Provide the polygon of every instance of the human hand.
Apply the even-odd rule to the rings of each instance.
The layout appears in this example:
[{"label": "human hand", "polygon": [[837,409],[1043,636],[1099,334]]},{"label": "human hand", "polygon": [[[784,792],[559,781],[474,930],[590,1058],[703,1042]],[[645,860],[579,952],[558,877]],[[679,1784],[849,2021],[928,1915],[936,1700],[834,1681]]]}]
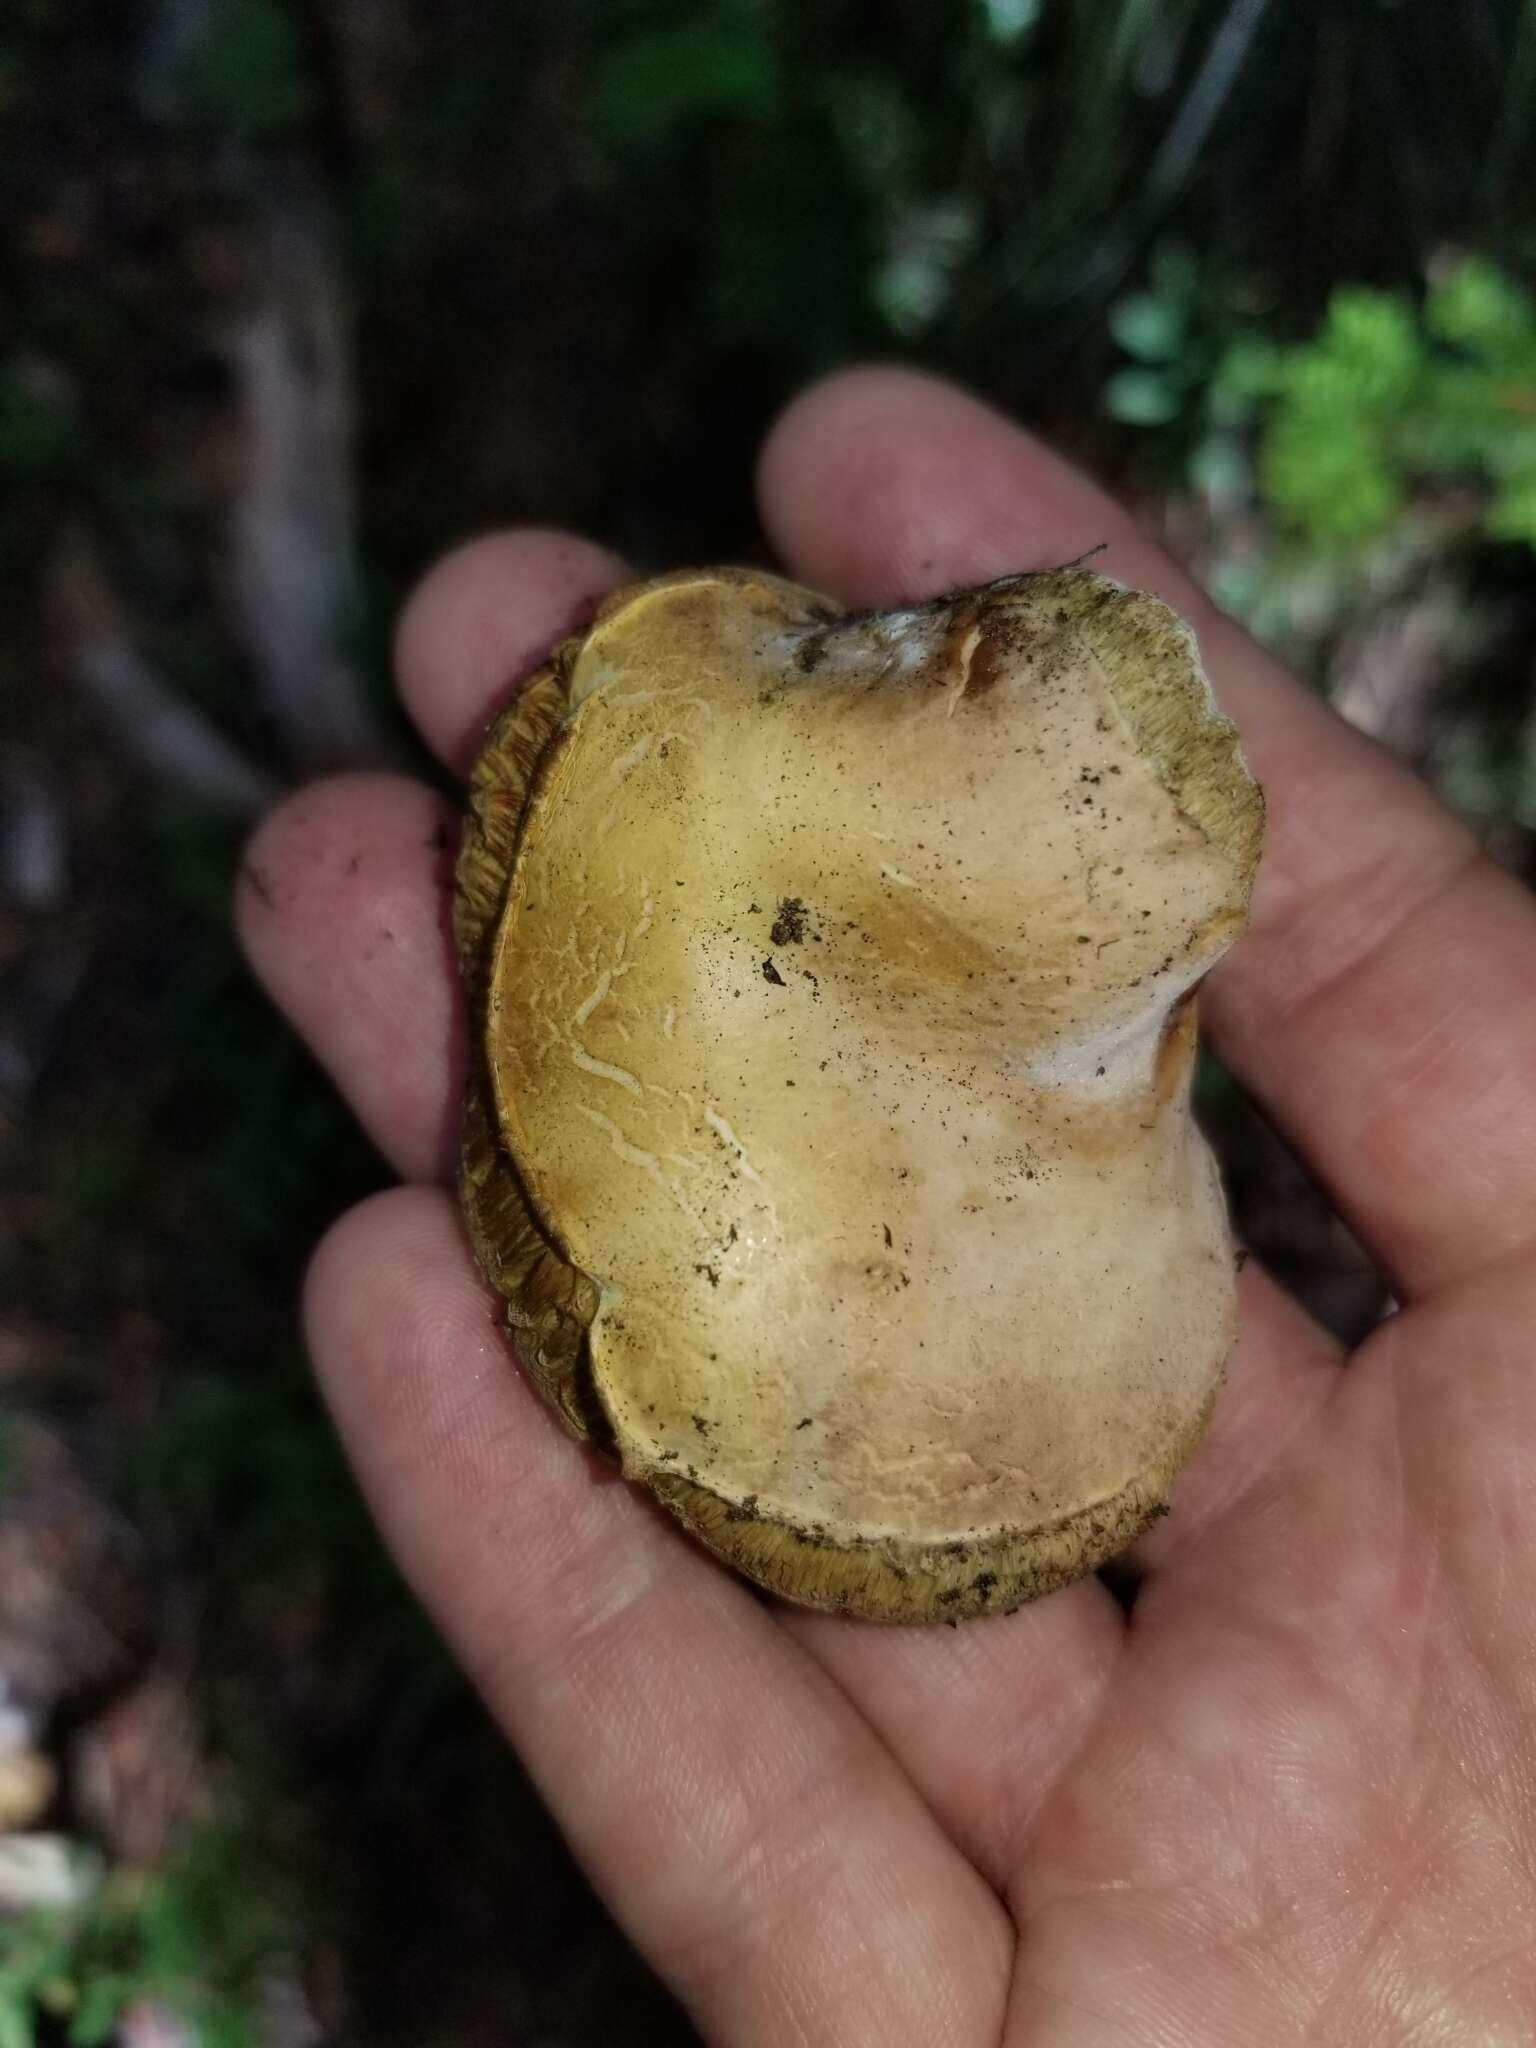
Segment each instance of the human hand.
[{"label": "human hand", "polygon": [[[1198,628],[1208,670],[1270,800],[1270,831],[1249,935],[1206,983],[1202,1016],[1226,1060],[1303,1153],[1392,1279],[1402,1306],[1350,1359],[1252,1264],[1241,1277],[1242,1331],[1210,1434],[1175,1490],[1173,1512],[1126,1560],[1138,1583],[1129,1614],[1092,1578],[1010,1616],[951,1629],[892,1629],[771,1606],[715,1565],[553,1420],[512,1364],[447,1191],[459,1121],[463,1034],[447,923],[454,817],[425,787],[376,775],[318,784],[279,809],[251,845],[238,913],[252,961],[408,1183],[343,1217],[315,1256],[305,1307],[315,1366],[387,1541],[486,1698],[611,1907],[714,2042],[845,2048],[1015,2043],[1034,2048],[1528,2043],[1536,2038],[1536,912],[1421,786],[1225,622],[1091,484],[969,398],[905,371],[847,373],[805,394],[770,437],[760,475],[764,517],[791,573],[858,605],[915,597],[1108,547],[1094,566],[1163,595]],[[401,624],[400,687],[427,740],[462,771],[490,714],[624,568],[584,542],[515,532],[463,548],[428,577]]]}]

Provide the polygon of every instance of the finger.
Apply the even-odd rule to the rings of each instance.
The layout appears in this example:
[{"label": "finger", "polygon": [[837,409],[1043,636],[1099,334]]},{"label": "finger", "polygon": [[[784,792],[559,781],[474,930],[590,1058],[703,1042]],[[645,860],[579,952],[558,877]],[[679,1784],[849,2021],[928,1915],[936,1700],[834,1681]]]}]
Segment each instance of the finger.
[{"label": "finger", "polygon": [[253,835],[241,865],[236,900],[238,934],[259,978],[319,1058],[387,1159],[408,1179],[446,1176],[456,1152],[464,1060],[462,1008],[449,928],[449,886],[458,826],[451,805],[421,785],[391,776],[346,776],[311,785],[278,807]]},{"label": "finger", "polygon": [[934,1823],[887,1753],[814,1663],[783,1636],[768,1609],[692,1548],[633,1492],[558,1430],[509,1360],[446,1195],[417,1188],[379,1197],[341,1221],[316,1256],[306,1299],[309,1338],[322,1383],[388,1542],[510,1736],[595,1881],[645,1952],[690,2005],[710,2038],[726,2042],[944,2043],[997,2038],[1008,1981],[1013,1932],[997,1901]]},{"label": "finger", "polygon": [[892,1627],[785,1609],[781,1623],[827,1669],[890,1750],[904,1763],[929,1808],[997,1892],[1006,1894],[1022,1862],[1034,1821],[1102,1704],[1125,1644],[1123,1613],[1102,1582],[1091,1578],[1005,1616],[951,1627]]},{"label": "finger", "polygon": [[[464,1056],[462,1014],[448,909],[458,821],[430,792],[397,779],[349,777],[314,785],[282,805],[259,827],[242,865],[236,905],[239,932],[256,972],[314,1050],[385,1155],[407,1179],[449,1175],[457,1147]],[[453,551],[426,577],[401,617],[396,649],[403,695],[426,739],[454,766],[466,766],[484,727],[559,638],[580,624],[623,570],[615,558],[583,540],[541,530],[488,536]]]},{"label": "finger", "polygon": [[396,667],[403,700],[427,742],[458,773],[466,772],[488,723],[563,637],[587,623],[601,600],[627,573],[620,559],[582,538],[538,528],[491,534],[462,545],[443,558],[421,582],[403,612],[396,635]]},{"label": "finger", "polygon": [[1201,1544],[1220,1543],[1222,1530],[1303,1430],[1316,1426],[1323,1408],[1340,1389],[1343,1349],[1269,1274],[1250,1260],[1239,1279],[1239,1331],[1208,1432],[1177,1479],[1168,1512],[1116,1565],[1134,1578],[1173,1563]]},{"label": "finger", "polygon": [[238,934],[256,973],[329,1072],[382,1153],[409,1180],[447,1176],[456,1153],[464,1068],[463,1015],[449,925],[449,884],[459,825],[451,806],[423,786],[398,777],[356,775],[316,783],[287,800],[256,830],[242,860],[236,896]]},{"label": "finger", "polygon": [[857,602],[888,601],[1071,557],[1104,542],[1103,569],[1163,595],[1195,624],[1215,687],[1269,796],[1269,828],[1249,936],[1209,979],[1205,1015],[1229,1062],[1313,1161],[1345,1213],[1405,1290],[1425,1290],[1512,1252],[1536,1233],[1536,913],[1519,887],[1479,857],[1469,837],[1415,777],[1342,721],[1212,607],[1099,489],[1026,435],[969,397],[925,377],[891,370],[848,373],[811,390],[782,419],[765,448],[760,481],[764,518],[793,570]]},{"label": "finger", "polygon": [[[1036,1818],[1112,1687],[1126,1641],[1122,1611],[1102,1584],[1090,1580],[999,1620],[975,1623],[957,1632],[859,1627],[813,1615],[786,1615],[786,1626],[811,1647],[892,1750],[907,1760],[923,1796],[993,1885],[1005,1894],[1022,1863]],[[1241,1281],[1242,1331],[1229,1372],[1230,1392],[1218,1405],[1210,1431],[1175,1485],[1170,1512],[1115,1565],[1133,1578],[1158,1570],[1212,1540],[1340,1384],[1338,1347],[1259,1269],[1250,1265]]]},{"label": "finger", "polygon": [[[1536,1553],[1536,1491],[1531,1484],[1532,1453],[1536,1445],[1536,1375],[1532,1371],[1532,1333],[1536,1328],[1536,1258],[1524,1257],[1484,1271],[1475,1280],[1387,1319],[1366,1342],[1351,1378],[1369,1381],[1382,1413],[1393,1424],[1400,1467],[1392,1476],[1423,1520],[1432,1522],[1439,1567],[1454,1587],[1458,1637],[1484,1671],[1518,1672],[1518,1692],[1508,1695],[1525,1745],[1536,1722],[1536,1594],[1530,1564]],[[1479,1361],[1476,1374],[1465,1370],[1469,1357]]]},{"label": "finger", "polygon": [[[1023,479],[998,458],[997,438],[1011,433],[988,412],[944,388],[900,373],[871,373],[822,386],[787,416],[765,449],[761,485],[765,517],[792,569],[853,602],[885,602],[1033,563],[1059,561],[1107,539],[1116,550],[1108,568],[1126,580],[1193,604],[1165,563],[1074,473],[1031,445]],[[1127,1567],[1142,1572],[1164,1563],[1258,1477],[1293,1411],[1311,1410],[1336,1379],[1337,1346],[1256,1272],[1243,1281],[1244,1328],[1208,1438],[1178,1483],[1171,1515],[1132,1552]],[[904,1739],[898,1720],[910,1698],[916,1718],[950,1683],[947,1645],[927,1634],[893,1646],[877,1635],[850,1635],[817,1642],[853,1699],[894,1744]],[[1058,1736],[1041,1702],[1020,1720],[1038,1727],[1046,1753],[992,1778],[984,1759],[1030,1739],[1030,1725],[976,1743],[971,1771],[978,1782],[971,1845],[989,1872],[1016,1850],[1038,1807],[1033,1786],[1049,1786],[1056,1764],[1055,1739],[1070,1754],[1072,1720]],[[937,1714],[934,1725],[956,1733],[958,1759],[943,1751],[931,1770],[965,1773],[966,1722]],[[1105,1620],[1097,1617],[1089,1632],[1080,1685],[1089,1692],[1097,1683]],[[1005,1644],[1015,1626],[1021,1643],[1036,1624],[1033,1610],[1025,1621],[993,1624]],[[979,498],[947,466],[959,432],[962,476],[973,481]],[[1010,1683],[1028,1685],[1026,1657]]]}]

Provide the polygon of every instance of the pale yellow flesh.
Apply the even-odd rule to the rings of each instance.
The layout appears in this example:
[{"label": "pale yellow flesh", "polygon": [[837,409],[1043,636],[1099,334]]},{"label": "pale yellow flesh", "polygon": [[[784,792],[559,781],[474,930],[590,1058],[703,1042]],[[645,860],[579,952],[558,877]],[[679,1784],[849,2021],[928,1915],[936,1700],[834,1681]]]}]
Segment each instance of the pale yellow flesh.
[{"label": "pale yellow flesh", "polygon": [[962,1545],[981,1561],[1129,1495],[1141,1520],[1203,1424],[1230,1339],[1234,1293],[1226,1219],[1212,1163],[1187,1111],[1194,984],[1240,929],[1257,841],[1257,803],[1235,836],[1180,809],[1176,766],[1141,751],[1111,676],[1129,619],[1168,646],[1179,631],[1163,608],[1085,575],[1024,580],[985,607],[829,626],[830,607],[776,580],[721,572],[645,586],[601,619],[570,669],[571,711],[528,806],[490,967],[486,1042],[500,1138],[547,1233],[599,1290],[589,1341],[590,1375],[626,1473],[661,1485],[683,1476],[745,1519],[921,1567],[936,1547]]}]

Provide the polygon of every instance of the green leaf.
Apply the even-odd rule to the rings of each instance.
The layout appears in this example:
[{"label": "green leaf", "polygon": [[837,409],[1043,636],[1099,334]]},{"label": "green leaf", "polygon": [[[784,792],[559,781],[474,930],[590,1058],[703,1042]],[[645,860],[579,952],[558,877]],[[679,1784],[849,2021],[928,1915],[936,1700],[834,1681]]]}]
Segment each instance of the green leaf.
[{"label": "green leaf", "polygon": [[1186,337],[1185,308],[1171,300],[1148,292],[1130,294],[1116,302],[1110,309],[1109,324],[1113,336],[1123,350],[1143,363],[1164,364],[1173,361],[1183,348]]},{"label": "green leaf", "polygon": [[1424,351],[1411,306],[1402,296],[1348,286],[1332,293],[1323,332],[1317,344],[1298,353],[1297,368],[1304,380],[1309,375],[1316,384],[1339,388],[1356,403],[1375,405],[1397,402],[1408,396],[1423,365]]},{"label": "green leaf", "polygon": [[1105,386],[1104,405],[1111,416],[1128,424],[1147,427],[1167,424],[1177,416],[1184,402],[1184,393],[1168,377],[1153,369],[1127,368],[1114,373]]},{"label": "green leaf", "polygon": [[0,2048],[36,2048],[36,2037],[29,2001],[24,2005],[10,1994],[0,1989]]},{"label": "green leaf", "polygon": [[123,2010],[142,1994],[144,1987],[131,1976],[117,1972],[99,1972],[84,1986],[79,2006],[68,2028],[69,2048],[101,2048],[112,2039]]},{"label": "green leaf", "polygon": [[280,0],[216,0],[205,25],[183,59],[179,78],[190,114],[226,125],[254,141],[295,127],[314,113],[320,99],[300,27]]},{"label": "green leaf", "polygon": [[1259,404],[1283,388],[1285,373],[1284,352],[1271,343],[1252,337],[1242,337],[1228,345],[1217,366],[1206,393],[1206,410],[1214,426],[1234,428],[1248,424]]},{"label": "green leaf", "polygon": [[1279,514],[1319,545],[1353,546],[1387,530],[1403,505],[1403,487],[1368,416],[1344,411],[1325,416],[1294,408],[1279,410],[1270,423],[1261,445],[1260,476],[1265,496]]},{"label": "green leaf", "polygon": [[1500,363],[1536,363],[1536,299],[1486,258],[1473,256],[1462,261],[1430,287],[1425,306],[1425,324],[1433,335]]},{"label": "green leaf", "polygon": [[1536,465],[1527,470],[1507,476],[1500,483],[1487,518],[1487,531],[1496,539],[1520,541],[1536,547]]},{"label": "green leaf", "polygon": [[601,138],[617,144],[662,142],[684,127],[708,118],[759,124],[774,119],[787,103],[786,81],[776,48],[759,29],[724,25],[705,15],[694,21],[631,35],[610,50],[599,72],[592,98],[593,121]]}]

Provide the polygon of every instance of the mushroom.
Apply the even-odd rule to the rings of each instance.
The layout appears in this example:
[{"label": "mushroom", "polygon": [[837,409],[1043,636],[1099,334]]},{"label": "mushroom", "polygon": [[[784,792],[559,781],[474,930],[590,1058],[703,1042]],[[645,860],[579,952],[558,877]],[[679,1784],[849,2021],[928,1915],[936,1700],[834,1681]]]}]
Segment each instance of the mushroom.
[{"label": "mushroom", "polygon": [[1263,800],[1209,694],[1190,629],[1158,600],[1071,566],[884,613],[853,613],[768,573],[725,569],[667,576],[622,590],[538,673],[491,729],[472,774],[455,921],[473,1036],[460,1188],[472,1241],[531,1377],[572,1431],[608,1452],[717,1555],[772,1592],[815,1606],[907,1623],[1005,1611],[1104,1563],[1154,1518],[1209,1416],[1234,1328],[1234,1262],[1218,1175],[1190,1111],[1197,982],[1242,930],[1262,836]]}]

